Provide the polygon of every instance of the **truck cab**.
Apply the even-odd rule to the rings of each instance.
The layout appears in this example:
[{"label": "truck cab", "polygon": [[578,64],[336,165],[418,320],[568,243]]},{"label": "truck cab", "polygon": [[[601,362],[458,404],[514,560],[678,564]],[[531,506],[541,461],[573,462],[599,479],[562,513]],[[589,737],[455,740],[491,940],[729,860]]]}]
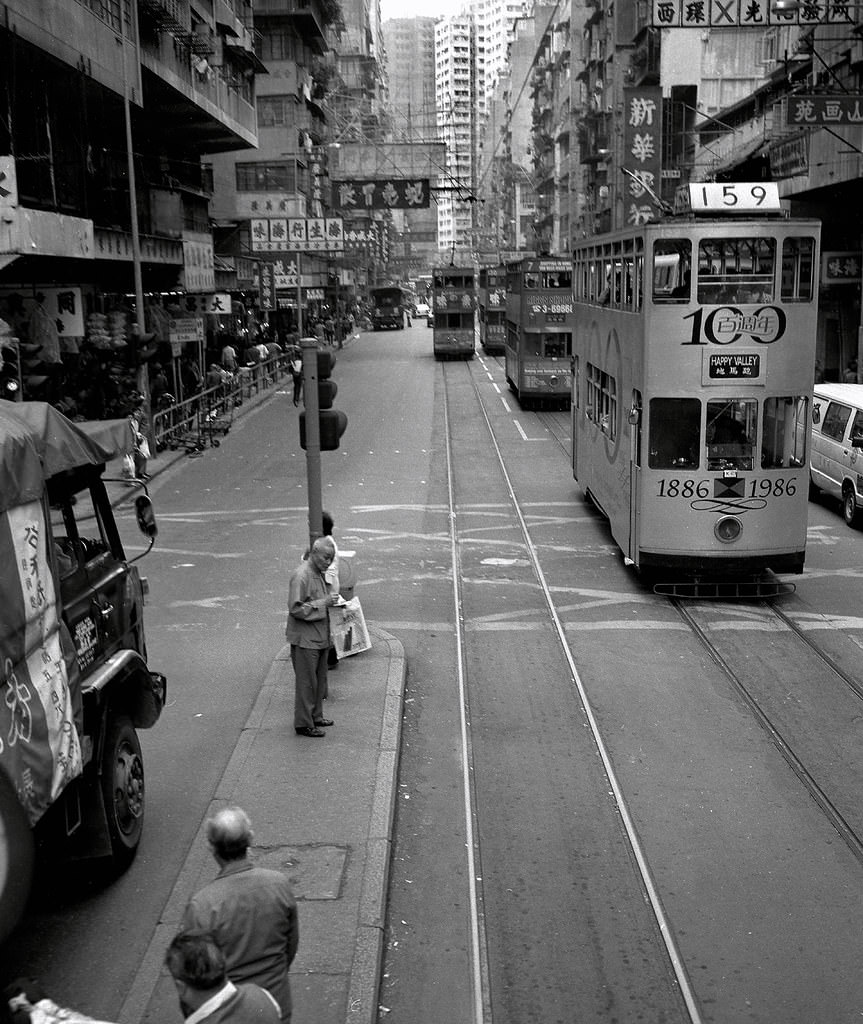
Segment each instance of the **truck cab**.
[{"label": "truck cab", "polygon": [[[133,859],[143,832],[145,793],[143,759],[137,731],[157,723],[166,698],[166,679],[149,667],[144,627],[145,580],[125,553],[103,476],[106,462],[130,447],[129,423],[123,420],[86,424],[72,423],[46,403],[0,403],[0,668],[0,737],[0,782],[7,794],[13,791],[38,847],[51,859],[100,858],[113,873],[125,868]],[[152,546],[157,531],[149,497],[142,492],[135,498],[136,520]],[[0,941],[15,915],[3,907],[7,896],[0,870]],[[0,866],[3,838],[15,825],[0,819]]]}]

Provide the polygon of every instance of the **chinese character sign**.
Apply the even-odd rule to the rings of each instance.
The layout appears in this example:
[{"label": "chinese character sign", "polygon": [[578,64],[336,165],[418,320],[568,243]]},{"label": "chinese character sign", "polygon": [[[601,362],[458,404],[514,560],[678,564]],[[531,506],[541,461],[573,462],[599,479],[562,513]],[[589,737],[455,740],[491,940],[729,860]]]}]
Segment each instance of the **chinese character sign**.
[{"label": "chinese character sign", "polygon": [[623,187],[625,216],[627,224],[640,224],[655,219],[657,212],[656,196],[660,196],[661,180],[662,101],[661,88],[657,86],[624,88],[624,149],[623,160],[624,178]]},{"label": "chinese character sign", "polygon": [[859,251],[824,251],[822,255],[822,267],[821,280],[822,284],[830,284],[849,283],[859,285],[863,276],[863,254]]},{"label": "chinese character sign", "polygon": [[344,250],[344,226],[341,218],[269,218],[267,219],[251,219],[250,224],[251,250],[255,252],[279,253],[284,252],[311,252],[320,251],[335,252]]},{"label": "chinese character sign", "polygon": [[394,179],[383,180],[347,180],[333,183],[333,208],[345,210],[417,209],[429,207],[429,179]]},{"label": "chinese character sign", "polygon": [[788,97],[785,120],[787,127],[860,125],[863,121],[863,96],[846,94],[836,95],[800,95]]},{"label": "chinese character sign", "polygon": [[652,0],[652,25],[658,28],[765,28],[778,25],[853,24],[856,19],[856,3],[833,0],[801,0],[795,9],[777,9],[774,0]]}]

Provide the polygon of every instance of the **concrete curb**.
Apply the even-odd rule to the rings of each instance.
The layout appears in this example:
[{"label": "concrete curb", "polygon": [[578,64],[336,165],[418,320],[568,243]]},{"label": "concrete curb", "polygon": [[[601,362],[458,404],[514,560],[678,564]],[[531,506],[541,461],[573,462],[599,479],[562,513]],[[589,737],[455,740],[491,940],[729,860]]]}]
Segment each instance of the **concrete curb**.
[{"label": "concrete curb", "polygon": [[389,652],[385,705],[381,730],[372,807],[358,917],[358,925],[351,971],[345,1020],[351,1024],[375,1024],[378,1017],[378,998],[384,939],[385,913],[392,842],[392,828],[396,804],[398,763],[403,715],[404,688],[406,680],[406,664],[403,646],[394,636],[370,624],[369,631],[374,646],[376,638],[386,644]]}]

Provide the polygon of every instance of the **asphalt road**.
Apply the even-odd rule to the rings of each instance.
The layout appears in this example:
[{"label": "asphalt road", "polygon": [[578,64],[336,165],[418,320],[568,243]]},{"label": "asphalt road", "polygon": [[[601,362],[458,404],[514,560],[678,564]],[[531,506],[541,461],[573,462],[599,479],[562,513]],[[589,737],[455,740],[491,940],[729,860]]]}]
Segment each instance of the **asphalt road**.
[{"label": "asphalt road", "polygon": [[[564,452],[548,434],[541,413],[522,413],[506,395],[498,362],[435,363],[428,328],[418,324],[407,331],[367,334],[338,357],[338,404],[350,418],[340,451],[323,455],[323,503],[335,516],[337,538],[355,557],[366,617],[403,640],[409,665],[381,1021],[475,1020],[480,1001],[496,1021],[688,1019],[572,683],[570,669],[551,628],[529,551],[492,453],[472,382],[477,382],[576,660],[588,684],[697,984],[705,1021],[768,1020],[843,1020],[847,1015],[811,1015],[830,979],[825,964],[834,945],[847,945],[832,967],[838,978],[860,950],[855,924],[860,880],[841,852],[815,866],[821,878],[806,879],[803,852],[823,848],[822,825],[778,764],[761,731],[745,719],[706,661],[624,567],[601,520],[583,502]],[[100,892],[64,877],[41,880],[43,889],[0,969],[4,977],[36,975],[55,999],[108,1020],[114,1019],[282,636],[285,579],[306,542],[305,465],[289,394],[277,394],[238,423],[219,449],[181,463],[152,487],[161,535],[141,567],[150,580],[147,631],[152,663],[168,675],[170,704],[156,728],[142,735],[148,783],[147,823],[139,856],[128,874]],[[796,610],[819,620],[818,640],[844,655],[863,642],[863,618],[858,615],[863,540],[828,503],[811,503],[807,571],[793,600]],[[767,872],[750,908],[724,893],[744,854],[762,871],[770,841],[791,851],[773,861],[807,897],[790,909]],[[694,759],[683,740],[694,724],[711,715],[730,730],[705,734]],[[835,983],[832,1010],[847,1014],[857,989]],[[701,772],[727,770],[732,757],[741,774],[704,780]],[[140,543],[130,516],[122,529],[131,549]],[[773,945],[779,953],[758,964],[756,953]],[[839,875],[851,889],[829,889]],[[454,625],[465,625],[461,652]]]}]

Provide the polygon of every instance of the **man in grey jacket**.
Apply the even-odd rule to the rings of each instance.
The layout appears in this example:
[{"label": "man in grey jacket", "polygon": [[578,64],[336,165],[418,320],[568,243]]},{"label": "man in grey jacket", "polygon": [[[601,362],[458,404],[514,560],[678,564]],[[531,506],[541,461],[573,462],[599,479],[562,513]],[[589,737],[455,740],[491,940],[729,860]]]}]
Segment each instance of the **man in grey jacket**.
[{"label": "man in grey jacket", "polygon": [[207,835],[213,856],[220,869],[219,874],[192,897],[184,913],[181,930],[186,934],[210,936],[225,956],[227,977],[234,983],[253,983],[268,991],[278,1003],[283,1024],[290,1021],[292,1009],[288,972],[297,950],[299,933],[296,901],[286,875],[278,871],[256,866],[247,855],[253,836],[249,816],[240,807],[230,806],[217,811],[207,822]]},{"label": "man in grey jacket", "polygon": [[295,732],[299,735],[317,738],[325,736],[324,728],[334,725],[333,721],[323,717],[323,699],[327,692],[328,654],[330,643],[329,608],[341,603],[340,595],[330,592],[324,575],[335,557],[335,547],[331,537],[319,537],[313,544],[309,556],[292,574],[289,584],[288,616],[285,633],[286,639],[291,646],[291,659],[295,674],[295,701],[294,720]]}]

